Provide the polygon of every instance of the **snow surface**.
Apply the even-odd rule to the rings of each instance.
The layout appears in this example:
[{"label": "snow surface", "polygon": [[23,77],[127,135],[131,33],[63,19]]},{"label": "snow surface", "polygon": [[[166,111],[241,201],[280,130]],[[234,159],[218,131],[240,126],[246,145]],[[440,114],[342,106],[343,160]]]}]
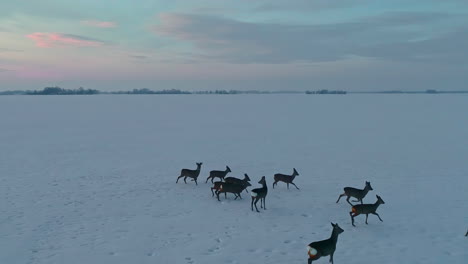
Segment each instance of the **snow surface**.
[{"label": "snow surface", "polygon": [[[468,95],[351,95],[343,96],[267,95],[212,96],[205,95],[169,96],[3,96],[0,101],[0,263],[67,263],[195,263],[199,264],[240,263],[307,263],[307,245],[311,242],[328,238],[332,229],[330,222],[338,223],[345,231],[340,235],[334,258],[335,263],[468,263],[468,238],[464,236],[468,227]],[[242,193],[244,200],[235,200],[232,194],[218,203],[205,180],[210,170],[223,170],[227,164],[233,171],[227,175],[242,178],[248,172],[253,188],[258,188],[261,176],[266,175],[269,191],[266,201],[267,211],[251,212],[249,194]],[[374,188],[363,201],[372,204],[378,193],[386,203],[377,209],[384,222],[380,222],[376,216],[369,215],[369,225],[365,225],[363,215],[356,217],[356,227],[352,227],[349,215],[350,207],[344,200],[334,203],[345,186],[363,188],[368,179]],[[203,162],[199,184],[175,182],[182,168],[196,169],[195,162]],[[293,166],[300,172],[295,182],[301,190],[279,183],[275,190],[271,188],[274,173],[292,173]],[[327,256],[316,263],[328,263]]]}]

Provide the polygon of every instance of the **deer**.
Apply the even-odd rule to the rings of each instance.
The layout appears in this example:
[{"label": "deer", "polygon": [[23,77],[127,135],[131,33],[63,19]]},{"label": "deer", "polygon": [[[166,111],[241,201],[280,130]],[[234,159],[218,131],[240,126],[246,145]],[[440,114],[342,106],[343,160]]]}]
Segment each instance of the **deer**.
[{"label": "deer", "polygon": [[[262,187],[251,190],[251,194],[252,198],[251,203],[251,209],[253,212],[253,207],[255,204],[255,208],[257,212],[260,212],[257,207],[256,205],[259,200],[260,200],[261,204],[261,209],[262,207],[265,211],[266,209],[265,198],[266,198],[268,191],[267,185],[266,183],[265,176],[262,176],[261,180],[257,183],[262,184]],[[263,202],[263,207],[262,204],[262,200]]]},{"label": "deer", "polygon": [[344,193],[340,195],[336,203],[338,203],[341,198],[341,197],[346,196],[348,196],[347,197],[346,201],[352,206],[354,205],[348,200],[352,197],[356,197],[354,198],[358,199],[352,202],[358,202],[360,201],[362,205],[363,203],[362,199],[367,195],[368,191],[373,190],[373,189],[370,184],[370,182],[366,181],[365,184],[365,188],[361,190],[362,189],[358,189],[350,187],[345,187],[344,189]]},{"label": "deer", "polygon": [[[231,183],[242,184],[246,182],[249,182],[250,180],[249,176],[245,173],[244,174],[244,179],[240,179],[233,177],[227,177],[223,180],[227,183]],[[248,193],[247,187],[245,190]],[[249,186],[251,186],[250,184]]]},{"label": "deer", "polygon": [[324,240],[310,243],[307,248],[308,252],[308,264],[311,264],[315,260],[319,259],[321,257],[330,255],[330,262],[333,264],[334,262],[333,258],[339,234],[343,233],[345,231],[336,224],[330,223],[333,226],[332,233],[329,239]]},{"label": "deer", "polygon": [[280,174],[280,173],[274,175],[274,179],[273,188],[273,190],[275,186],[279,181],[284,182],[287,184],[287,188],[289,189],[289,184],[290,184],[294,185],[299,191],[299,189],[293,182],[294,178],[299,175],[295,168],[293,168],[293,174],[291,175]]},{"label": "deer", "polygon": [[249,186],[251,186],[251,184],[247,181],[246,180],[243,184],[239,184],[222,182],[221,183],[218,190],[216,192],[217,197],[218,201],[220,201],[219,196],[220,193],[224,193],[226,199],[226,194],[229,193],[233,193],[235,196],[235,201],[238,198],[242,199],[241,194],[241,192]]},{"label": "deer", "polygon": [[186,169],[182,169],[180,175],[177,179],[176,183],[178,183],[178,180],[182,177],[184,177],[184,182],[187,183],[186,181],[187,177],[192,178],[193,182],[194,180],[197,186],[197,179],[200,173],[202,162],[199,163],[196,163],[197,167],[197,169],[195,170]]},{"label": "deer", "polygon": [[218,171],[216,170],[210,171],[210,174],[208,178],[207,178],[205,183],[207,183],[210,178],[211,178],[211,182],[213,183],[214,178],[221,178],[219,179],[224,180],[225,176],[230,172],[231,172],[231,170],[227,165],[225,171]]},{"label": "deer", "polygon": [[350,214],[352,222],[352,225],[355,226],[354,223],[354,217],[355,217],[361,214],[366,214],[366,219],[365,223],[368,224],[367,219],[368,221],[368,216],[369,214],[373,214],[377,216],[382,223],[383,221],[379,215],[376,211],[380,204],[385,204],[385,203],[380,196],[376,195],[377,199],[376,203],[372,204],[362,204],[354,205],[351,210]]},{"label": "deer", "polygon": [[[225,178],[225,182],[227,183],[231,183],[241,185],[248,185],[245,187],[251,186],[250,182],[249,184],[250,179],[247,174],[244,174],[244,179],[241,179],[243,180],[233,177],[229,177]],[[212,197],[214,196],[214,192],[216,192],[219,190],[220,186],[223,182],[221,181],[216,181],[218,182],[214,182],[214,186],[212,188],[211,186]],[[247,188],[243,189],[248,193]],[[225,192],[225,196],[226,198],[226,194]]]}]

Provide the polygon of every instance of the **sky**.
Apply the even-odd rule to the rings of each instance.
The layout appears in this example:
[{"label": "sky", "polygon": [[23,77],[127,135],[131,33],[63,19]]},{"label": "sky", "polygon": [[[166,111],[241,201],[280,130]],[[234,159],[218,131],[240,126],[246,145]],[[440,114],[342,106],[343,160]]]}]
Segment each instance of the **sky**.
[{"label": "sky", "polygon": [[147,88],[156,90],[167,89],[198,90],[224,89],[291,90],[337,89],[351,91],[414,90],[468,90],[468,0],[219,0],[172,0],[166,1],[144,0],[82,0],[78,1],[60,0],[0,0],[0,90],[32,90],[50,86],[72,89],[80,87],[109,91]]}]

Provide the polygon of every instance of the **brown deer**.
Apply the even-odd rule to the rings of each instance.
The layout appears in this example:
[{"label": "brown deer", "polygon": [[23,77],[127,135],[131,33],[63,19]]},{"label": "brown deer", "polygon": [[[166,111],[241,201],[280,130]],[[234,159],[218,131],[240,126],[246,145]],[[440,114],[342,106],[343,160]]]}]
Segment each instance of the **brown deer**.
[{"label": "brown deer", "polygon": [[[250,180],[249,176],[245,173],[244,175],[244,179],[240,179],[233,177],[227,177],[223,180],[227,183],[231,183],[242,184],[245,182],[249,182]],[[248,194],[248,190],[246,189],[245,190]],[[251,186],[250,184],[249,186]]]},{"label": "brown deer", "polygon": [[[265,176],[262,176],[261,180],[257,183],[262,184],[262,188],[258,188],[251,190],[251,194],[252,198],[251,203],[251,209],[253,212],[253,207],[255,204],[255,208],[257,212],[260,212],[257,207],[256,205],[259,200],[260,200],[261,204],[261,209],[262,207],[265,211],[266,209],[265,198],[266,198],[268,191],[267,185],[266,183]],[[263,202],[263,207],[262,204],[262,200]]]},{"label": "brown deer", "polygon": [[275,186],[279,181],[284,182],[287,184],[287,188],[289,189],[289,184],[290,184],[294,185],[299,191],[299,189],[293,182],[294,178],[299,175],[295,168],[293,168],[293,174],[291,175],[279,174],[279,173],[274,175],[274,179],[273,188],[273,190]]},{"label": "brown deer", "polygon": [[379,215],[376,211],[380,204],[385,204],[385,203],[381,198],[380,196],[376,195],[377,199],[376,203],[372,204],[362,204],[354,205],[351,210],[350,214],[352,222],[352,225],[355,226],[354,223],[354,217],[355,217],[361,214],[366,214],[366,219],[365,223],[368,224],[367,219],[368,221],[368,216],[369,214],[373,214],[377,216],[382,223],[383,221]]},{"label": "brown deer", "polygon": [[230,172],[231,172],[231,170],[227,165],[225,171],[218,171],[216,170],[210,171],[210,174],[206,180],[205,184],[206,183],[207,183],[210,178],[212,183],[215,178],[221,178],[219,179],[224,180],[225,176]]},{"label": "brown deer", "polygon": [[333,258],[334,253],[336,249],[337,240],[339,235],[340,234],[344,232],[344,230],[337,225],[339,224],[335,224],[331,223],[331,224],[333,228],[331,236],[329,239],[324,240],[310,243],[307,248],[308,250],[309,259],[308,260],[308,264],[312,264],[312,261],[316,260],[323,256],[327,256],[330,255],[330,261],[332,264],[334,263]]},{"label": "brown deer", "polygon": [[239,184],[222,182],[221,183],[218,190],[216,192],[217,197],[218,201],[220,201],[219,196],[220,193],[224,193],[225,195],[225,199],[227,193],[233,193],[235,196],[235,200],[238,198],[242,199],[241,194],[241,192],[249,186],[251,186],[251,184],[247,181],[246,180],[243,184]]},{"label": "brown deer", "polygon": [[182,169],[180,175],[177,179],[176,183],[178,183],[178,180],[182,177],[184,177],[184,182],[187,183],[186,181],[187,177],[192,178],[193,182],[194,180],[197,186],[197,179],[200,173],[202,163],[200,162],[201,163],[196,163],[197,165],[197,169],[195,170],[186,169]]},{"label": "brown deer", "polygon": [[347,196],[347,197],[346,201],[352,206],[354,205],[349,201],[350,197],[354,197],[358,199],[357,200],[352,202],[358,202],[360,201],[362,205],[363,203],[362,199],[366,196],[369,190],[373,190],[373,189],[370,184],[370,182],[366,181],[364,190],[358,189],[350,187],[345,187],[344,189],[344,193],[340,195],[336,203],[338,203],[342,196]]}]

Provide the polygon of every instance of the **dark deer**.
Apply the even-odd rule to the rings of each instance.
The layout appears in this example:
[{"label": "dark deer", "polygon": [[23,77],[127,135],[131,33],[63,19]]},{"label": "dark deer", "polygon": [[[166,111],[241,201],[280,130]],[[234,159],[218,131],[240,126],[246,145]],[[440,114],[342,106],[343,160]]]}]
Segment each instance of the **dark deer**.
[{"label": "dark deer", "polygon": [[211,181],[213,184],[213,180],[216,178],[221,178],[219,179],[224,180],[224,178],[231,170],[227,165],[225,171],[218,171],[216,170],[210,171],[210,175],[209,176],[206,180],[206,184],[211,177]]},{"label": "dark deer", "polygon": [[354,197],[358,200],[352,202],[358,202],[360,201],[362,205],[363,203],[362,199],[366,196],[369,190],[373,190],[369,182],[366,181],[364,190],[358,189],[350,187],[345,187],[344,189],[344,193],[340,195],[336,203],[338,203],[341,197],[346,196],[348,196],[347,197],[346,201],[352,206],[354,205],[349,201],[350,197]]},{"label": "dark deer", "polygon": [[197,169],[195,170],[186,169],[182,169],[180,175],[177,179],[176,183],[178,183],[178,180],[182,177],[184,177],[184,181],[186,184],[186,179],[187,177],[192,178],[193,182],[194,180],[197,186],[197,179],[200,173],[202,163],[200,162],[201,163],[196,163],[197,165]]},{"label": "dark deer", "polygon": [[[256,205],[259,200],[260,200],[261,204],[261,209],[262,207],[265,211],[266,209],[265,198],[266,198],[268,191],[267,185],[266,183],[265,176],[262,176],[261,180],[257,183],[262,184],[262,188],[258,188],[251,190],[251,194],[252,198],[251,203],[251,208],[253,212],[253,207],[255,204],[255,208],[258,213],[259,211]],[[262,204],[262,200],[263,202],[263,207]]]},{"label": "dark deer", "polygon": [[[244,179],[239,179],[232,177],[225,178],[225,182],[226,183],[235,184],[243,186],[245,186],[246,193],[247,192],[248,192],[246,188],[247,187],[252,185],[249,183],[250,179],[246,173]],[[221,184],[224,183],[224,182],[220,181],[216,181],[218,182],[214,182],[214,186],[212,187],[211,188],[212,196],[214,196],[215,192],[219,191],[220,189]],[[225,194],[225,199],[226,197],[226,192],[224,192]]]},{"label": "dark deer", "polygon": [[367,219],[368,221],[368,216],[369,214],[373,214],[377,216],[382,223],[383,221],[379,215],[376,211],[380,204],[385,204],[385,203],[381,198],[380,196],[376,195],[377,199],[376,203],[372,204],[362,204],[354,205],[351,210],[350,214],[352,221],[352,225],[355,226],[354,223],[354,217],[355,217],[361,214],[366,214],[366,219],[365,223],[368,224]]},{"label": "dark deer", "polygon": [[235,196],[235,200],[238,198],[242,199],[241,194],[241,192],[249,186],[251,186],[251,184],[247,181],[246,180],[243,184],[239,184],[222,182],[221,183],[218,190],[216,192],[217,197],[218,201],[220,201],[219,197],[220,193],[224,193],[225,195],[225,199],[227,193],[233,193]]},{"label": "dark deer", "polygon": [[310,243],[307,248],[308,250],[309,259],[308,260],[308,264],[312,264],[312,261],[316,260],[323,256],[327,256],[330,255],[330,262],[333,264],[333,256],[336,249],[336,246],[339,234],[343,233],[344,231],[343,229],[338,226],[338,224],[335,224],[331,223],[331,224],[333,228],[331,236],[329,239],[324,240]]},{"label": "dark deer", "polygon": [[279,181],[284,182],[287,184],[287,188],[289,189],[289,184],[295,185],[294,186],[298,189],[299,189],[293,182],[294,178],[299,175],[295,168],[293,168],[293,174],[291,175],[279,174],[279,173],[274,175],[274,178],[273,189],[275,186]]},{"label": "dark deer", "polygon": [[[240,179],[233,177],[227,177],[224,179],[226,183],[230,183],[243,184],[246,182],[249,182],[250,180],[249,176],[245,173],[244,175],[244,179]],[[245,190],[248,194],[248,190],[246,189]],[[251,186],[250,184],[249,186]]]}]

